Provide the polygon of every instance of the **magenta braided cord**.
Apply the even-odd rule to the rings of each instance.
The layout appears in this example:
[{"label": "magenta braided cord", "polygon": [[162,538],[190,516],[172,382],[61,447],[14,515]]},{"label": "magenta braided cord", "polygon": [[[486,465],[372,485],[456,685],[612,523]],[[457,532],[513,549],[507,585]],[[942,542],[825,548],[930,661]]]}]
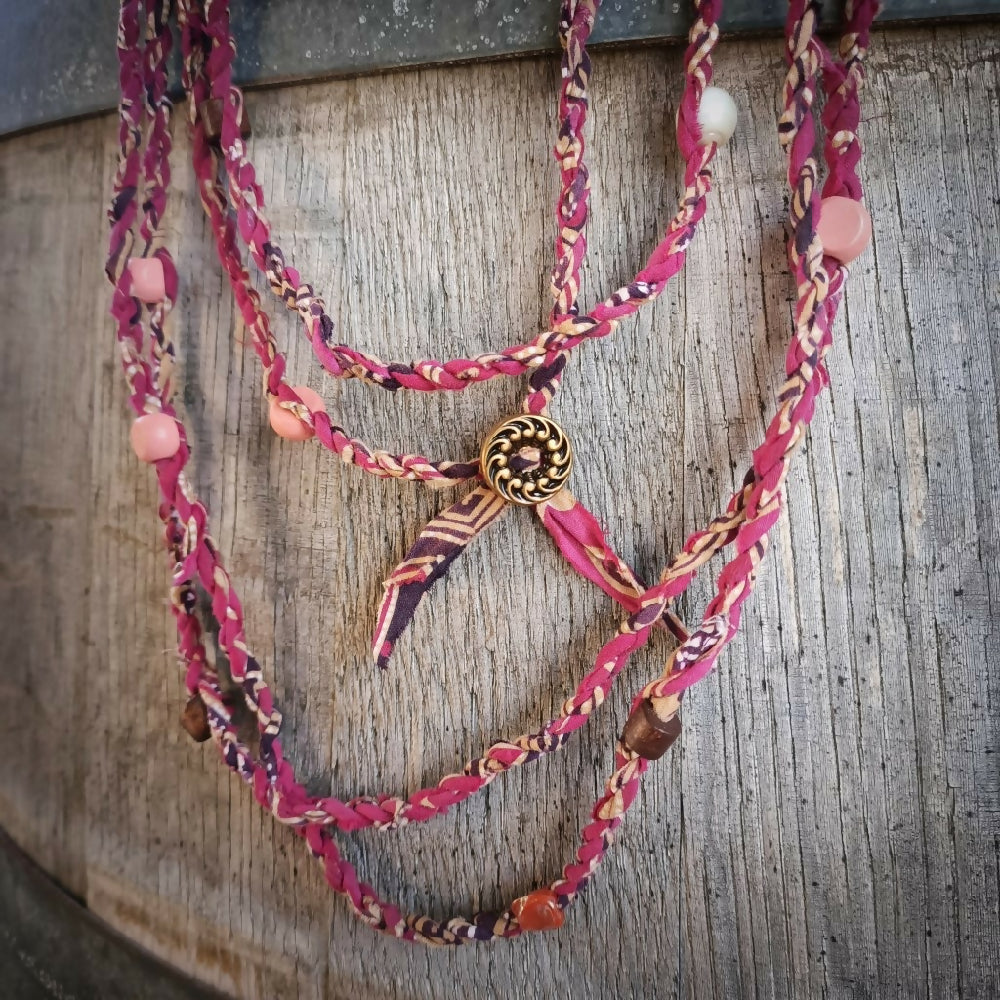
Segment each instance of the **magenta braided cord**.
[{"label": "magenta braided cord", "polygon": [[[168,535],[174,552],[182,544],[177,532],[186,524],[193,525],[193,534],[203,534],[200,546],[187,548],[186,560],[176,568],[174,592],[179,594],[197,574],[208,592],[212,595],[214,611],[225,621],[242,620],[238,602],[232,601],[220,612],[218,602],[221,593],[225,599],[225,574],[213,545],[203,533],[206,514],[203,507],[186,496],[185,484],[178,470],[171,470],[174,474],[172,480],[161,476],[164,494],[178,496],[181,513],[172,517],[169,511]],[[383,825],[426,817],[456,801],[455,776],[448,776],[440,786],[411,796],[410,805],[416,807],[407,813],[407,803],[384,796],[379,802],[391,807],[392,812],[373,813],[370,807],[375,800],[360,799],[351,804],[359,809],[359,817],[345,819],[341,810],[332,816],[317,816],[315,811],[329,804],[331,800],[294,803],[299,811],[290,808],[286,817],[276,799],[270,803],[275,813],[288,820],[340,822],[349,827],[373,824]],[[512,743],[495,744],[489,761],[474,761],[466,768],[467,772],[481,771],[489,781],[501,770],[555,748],[564,741],[564,736],[582,724],[583,718],[567,726],[565,734],[546,732],[518,739],[522,751],[511,758]],[[265,728],[280,726],[280,716],[262,704],[263,698],[258,698],[252,707]],[[204,659],[203,649],[187,633],[181,644],[184,648],[197,650],[197,654],[189,658],[189,675],[193,670],[195,679]],[[579,715],[579,705],[592,701],[595,683],[592,677],[582,687],[575,704],[567,703],[566,712]],[[205,693],[212,702],[221,700],[214,682]],[[427,800],[432,793],[437,795],[436,810],[427,810]],[[233,657],[234,649],[223,637],[221,643],[224,652]],[[466,782],[460,798],[480,787]],[[242,761],[248,756],[245,748],[240,748],[236,759]],[[193,626],[188,618],[182,618],[182,626],[189,631]],[[259,669],[254,661],[246,673],[250,674]],[[234,678],[241,679],[238,670],[233,669]],[[168,410],[167,401],[161,400],[161,405]],[[157,469],[165,469],[162,462]]]},{"label": "magenta braided cord", "polygon": [[[845,66],[839,71],[815,35],[819,4],[792,0],[786,25],[788,70],[783,90],[785,109],[779,122],[779,135],[788,152],[788,178],[793,192],[790,215],[793,232],[788,244],[790,260],[799,290],[795,313],[795,333],[786,358],[787,379],[779,393],[780,408],[767,429],[764,442],[754,453],[755,482],[747,501],[745,519],[736,536],[737,555],[720,573],[716,595],[706,608],[705,619],[721,618],[728,623],[727,635],[708,649],[694,649],[690,640],[673,653],[661,678],[647,686],[643,695],[663,701],[676,697],[707,674],[738,628],[741,607],[754,588],[758,565],[766,553],[769,531],[780,515],[784,484],[791,456],[814,412],[815,398],[829,379],[822,362],[832,343],[832,328],[847,268],[824,255],[814,227],[819,205],[817,166],[812,154],[815,138],[812,110],[815,78],[821,64],[830,69],[823,77],[828,96],[826,123],[838,130],[825,148],[833,190],[847,190],[856,200],[862,193],[856,170],[860,149],[853,131],[859,117],[858,93],[863,80],[862,60],[876,4],[863,1],[848,12],[849,25],[845,40]],[[826,268],[827,262],[836,265],[832,279]]]},{"label": "magenta braided cord", "polygon": [[[237,207],[238,231],[278,298],[301,315],[314,351],[325,368],[339,378],[358,378],[394,391],[401,387],[425,391],[460,390],[472,381],[482,381],[501,375],[519,375],[552,361],[559,351],[572,349],[585,340],[610,334],[619,322],[659,295],[669,279],[680,270],[690,241],[704,212],[711,179],[709,165],[715,153],[715,144],[701,146],[696,110],[703,90],[711,78],[711,53],[718,36],[717,5],[713,0],[700,0],[687,52],[685,92],[678,118],[678,141],[686,161],[685,192],[664,238],[634,280],[601,303],[587,316],[570,320],[563,327],[540,334],[534,341],[471,359],[457,359],[447,362],[387,363],[343,345],[332,346],[333,324],[311,285],[303,283],[299,273],[287,265],[263,215],[264,199],[239,130],[239,93],[231,87],[232,40],[228,25],[228,4],[223,0],[210,0],[206,5],[206,29],[213,42],[207,65],[212,94],[223,106],[222,145],[233,204]],[[576,24],[590,8],[597,10],[597,0],[579,0],[571,25]],[[585,221],[585,198],[581,215]]]},{"label": "magenta braided cord", "polygon": [[560,43],[563,49],[559,106],[560,123],[557,141],[553,151],[560,168],[561,191],[556,209],[557,236],[555,246],[556,260],[551,277],[551,290],[555,300],[549,322],[553,328],[576,315],[580,271],[586,255],[586,225],[590,188],[588,171],[584,161],[585,145],[583,131],[589,106],[587,87],[592,65],[585,46],[593,27],[599,0],[563,0],[559,28]]},{"label": "magenta braided cord", "polygon": [[111,312],[119,322],[118,338],[131,405],[140,414],[144,409],[147,389],[153,382],[150,366],[143,357],[144,336],[137,302],[130,297],[131,277],[125,266],[134,242],[133,227],[138,209],[136,202],[141,166],[140,151],[144,118],[142,50],[139,44],[140,24],[138,0],[123,0],[117,42],[121,96],[119,104],[119,139],[120,153],[114,181],[114,195],[107,215],[111,227],[106,273],[116,288]]},{"label": "magenta braided cord", "polygon": [[[482,915],[470,922],[458,917],[444,925],[423,917],[405,917],[391,905],[379,902],[372,889],[358,882],[352,867],[342,860],[326,829],[316,825],[301,828],[315,854],[321,854],[330,885],[347,897],[355,912],[370,924],[401,937],[440,943],[451,943],[519,933],[512,913]],[[186,551],[180,574],[197,575],[213,595],[213,614],[222,624],[222,646],[234,660],[240,659],[242,634],[239,605],[213,547],[204,532],[207,523],[203,506],[188,498],[181,472],[188,456],[184,443],[175,458],[156,463],[164,495],[176,503],[177,514],[170,523],[204,539],[195,547],[178,539],[177,551]],[[637,788],[637,782],[647,764],[619,748],[615,772],[604,795],[595,808],[594,821],[586,829],[576,860],[552,886],[562,906],[568,905],[596,868]],[[269,730],[277,717],[265,686],[257,690],[258,724],[262,726],[261,754],[266,775],[239,744],[228,742],[228,710],[221,698],[209,710],[214,729],[228,763],[253,783],[259,799],[262,787],[283,764],[275,730],[270,744],[265,746]],[[661,609],[649,601],[623,628],[623,633],[605,647],[609,663],[624,659],[645,640]],[[710,619],[691,638],[702,645],[697,653],[716,648],[730,628]],[[808,37],[814,29],[806,11],[792,33],[798,47],[807,39],[802,52],[808,52]],[[127,341],[133,337],[131,318],[116,307],[120,337]],[[798,198],[792,209],[795,227],[812,224],[796,216],[813,201],[811,189],[808,198]],[[200,687],[211,701],[218,691],[200,666]],[[810,288],[803,291],[800,315],[810,299],[822,301]],[[127,276],[116,287],[115,306],[127,291]],[[247,681],[256,671],[244,668],[244,693],[248,693]],[[110,259],[117,253],[113,223]],[[786,101],[796,95],[796,87],[786,88]],[[726,529],[726,536],[745,530],[734,526]],[[811,415],[811,409],[802,412],[802,427]],[[123,145],[123,160],[130,141],[126,135]],[[807,61],[803,61],[803,76],[811,69]],[[793,59],[797,63],[802,54],[796,50]],[[806,245],[813,248],[817,242],[813,237]],[[124,4],[123,22],[130,5]]]},{"label": "magenta braided cord", "polygon": [[286,405],[305,423],[312,428],[321,444],[344,460],[376,476],[443,483],[458,482],[476,476],[476,463],[434,463],[420,455],[394,455],[385,451],[372,449],[333,423],[325,413],[312,413],[284,379],[285,357],[276,345],[267,316],[261,308],[259,296],[252,287],[239,250],[234,222],[227,209],[225,193],[217,180],[216,161],[197,111],[198,105],[208,97],[208,84],[203,74],[194,68],[202,56],[203,23],[200,12],[189,2],[180,2],[177,15],[181,24],[184,59],[185,88],[190,93],[189,111],[192,128],[192,150],[200,196],[215,237],[217,254],[229,280],[239,311],[250,334],[250,341],[264,368],[266,391]]},{"label": "magenta braided cord", "polygon": [[845,11],[846,25],[839,47],[839,63],[823,46],[821,50],[826,103],[822,113],[824,129],[824,155],[829,169],[823,189],[823,197],[844,195],[860,201],[863,193],[857,173],[862,151],[856,133],[860,118],[860,105],[857,96],[864,84],[864,57],[868,49],[871,24],[880,7],[876,0],[848,0]]},{"label": "magenta braided cord", "polygon": [[119,104],[119,143],[120,153],[113,184],[115,194],[109,207],[107,215],[111,230],[106,271],[109,281],[115,282],[133,245],[133,227],[137,209],[135,202],[140,173],[141,132],[144,104],[136,105],[130,95],[135,92],[134,81],[138,81],[141,96],[143,78],[142,51],[139,45],[140,26],[137,0],[122,0],[117,40],[117,50],[119,61],[119,86],[121,93]]},{"label": "magenta braided cord", "polygon": [[169,398],[169,381],[175,349],[166,331],[166,320],[172,306],[177,283],[177,277],[170,254],[156,252],[153,247],[159,236],[159,229],[166,202],[166,192],[170,183],[169,157],[171,146],[169,123],[172,106],[167,94],[167,78],[166,65],[172,49],[172,36],[169,23],[170,4],[147,9],[147,43],[143,52],[145,113],[149,126],[149,135],[143,160],[144,190],[142,221],[139,228],[144,256],[154,255],[164,268],[165,286],[175,291],[151,308],[149,319],[153,359],[152,371],[164,394]]},{"label": "magenta braided cord", "polygon": [[[249,329],[263,331],[252,338],[270,384],[279,383],[284,360],[275,345],[233,240],[233,223],[225,208],[225,195],[218,183],[215,160],[196,107],[208,96],[208,89],[195,65],[210,47],[202,35],[203,25],[198,11],[189,15],[187,2],[181,4],[182,42],[185,52],[185,80],[190,96],[190,115],[194,130],[193,155],[205,207],[216,235],[217,249]],[[444,573],[463,548],[501,512],[476,523],[472,514],[482,509],[476,489],[428,524],[402,562],[386,581],[387,591],[379,613],[379,623],[374,642],[378,663],[384,667],[396,638],[406,628],[419,601]],[[590,70],[584,46],[593,23],[594,7],[585,3],[572,10],[564,4],[561,29],[565,49],[562,105],[564,110],[557,150],[569,164],[564,168],[558,215],[567,213],[570,202],[576,206],[573,225],[582,230],[586,218],[585,197],[573,193],[581,187],[582,141],[579,137],[586,105],[586,80]],[[618,600],[625,598],[626,608],[635,592],[610,585],[609,570],[634,582],[634,573],[614,554],[592,517],[579,504],[576,519],[560,513],[542,520],[572,564]],[[567,354],[561,351],[550,364],[533,372],[525,409],[529,412],[543,412],[556,389]],[[584,527],[591,543],[587,560],[573,562],[572,528]],[[441,518],[460,521],[461,535],[451,546],[441,545]],[[695,25],[689,54],[695,65],[708,64],[709,54],[699,54],[704,29]],[[354,441],[348,451],[352,461],[366,458],[366,452]],[[426,549],[433,546],[440,548],[432,571]],[[669,619],[675,634],[683,633],[674,616]],[[567,240],[568,222],[561,232],[561,245]],[[575,116],[564,111],[571,104],[580,111]],[[292,401],[298,399],[292,388],[284,389]],[[567,280],[575,287],[577,267]],[[575,243],[578,253],[586,246],[582,239]],[[415,576],[413,566],[419,561],[421,573]]]},{"label": "magenta braided cord", "polygon": [[[520,743],[527,744],[524,749],[529,757],[547,749],[555,747],[555,741],[545,738],[552,734],[544,733],[538,736],[521,738]],[[510,750],[510,744],[499,744],[495,747],[492,762],[484,765],[474,761],[467,770],[473,770],[480,769],[485,766],[486,772],[490,776],[497,773],[496,762],[500,758],[501,752]],[[215,591],[215,586],[220,576],[216,573],[209,573],[203,569],[202,572],[203,582],[210,591]],[[585,689],[577,698],[577,703],[583,703],[590,700],[590,696],[593,692],[593,680],[584,685]],[[238,609],[229,608],[227,617],[238,615]],[[567,712],[578,712],[578,705],[568,705]],[[391,817],[376,817],[373,821],[388,821]],[[203,518],[203,509],[198,508],[195,513]],[[414,797],[426,799],[426,795],[419,793]],[[503,759],[502,763],[510,765],[509,754],[507,759]],[[210,559],[213,552],[212,547],[208,546]],[[177,523],[183,524],[185,519],[178,518]],[[414,816],[404,816],[401,818],[409,820]],[[525,758],[525,753],[521,753],[521,758]],[[570,727],[575,728],[578,723]],[[231,651],[226,647],[227,653]],[[366,805],[368,803],[358,803]]]}]

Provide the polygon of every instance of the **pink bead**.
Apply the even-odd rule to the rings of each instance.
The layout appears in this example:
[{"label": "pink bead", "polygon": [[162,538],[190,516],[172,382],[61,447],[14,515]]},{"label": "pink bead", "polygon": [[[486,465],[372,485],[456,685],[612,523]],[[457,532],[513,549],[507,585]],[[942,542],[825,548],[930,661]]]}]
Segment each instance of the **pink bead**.
[{"label": "pink bead", "polygon": [[836,196],[821,200],[817,233],[823,245],[824,253],[833,257],[847,265],[860,256],[870,241],[872,233],[872,221],[868,212],[860,202],[848,197]]},{"label": "pink bead", "polygon": [[157,258],[134,258],[129,261],[128,265],[131,276],[131,293],[143,302],[149,304],[162,302],[166,296],[164,271],[162,262]]},{"label": "pink bead", "polygon": [[[272,428],[279,437],[295,441],[305,441],[314,436],[314,431],[297,417],[289,410],[280,406],[277,400],[271,400],[269,407],[269,420]],[[312,413],[325,411],[325,406],[321,397],[313,390],[304,386],[293,386],[293,390]]]},{"label": "pink bead", "polygon": [[174,456],[180,448],[180,435],[175,419],[165,413],[151,413],[140,416],[133,424],[130,433],[131,444],[138,458],[144,462],[151,463]]}]

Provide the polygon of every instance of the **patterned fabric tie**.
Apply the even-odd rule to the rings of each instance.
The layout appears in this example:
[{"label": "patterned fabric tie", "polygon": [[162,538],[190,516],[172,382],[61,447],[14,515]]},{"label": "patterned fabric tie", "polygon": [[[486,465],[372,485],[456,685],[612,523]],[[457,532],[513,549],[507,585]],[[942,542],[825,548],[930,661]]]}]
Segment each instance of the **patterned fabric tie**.
[{"label": "patterned fabric tie", "polygon": [[386,668],[395,642],[408,626],[420,602],[436,581],[446,574],[452,563],[472,540],[506,511],[508,504],[487,486],[480,485],[441,513],[426,525],[404,558],[384,583],[385,593],[379,609],[378,622],[372,644],[372,652],[379,667]]}]

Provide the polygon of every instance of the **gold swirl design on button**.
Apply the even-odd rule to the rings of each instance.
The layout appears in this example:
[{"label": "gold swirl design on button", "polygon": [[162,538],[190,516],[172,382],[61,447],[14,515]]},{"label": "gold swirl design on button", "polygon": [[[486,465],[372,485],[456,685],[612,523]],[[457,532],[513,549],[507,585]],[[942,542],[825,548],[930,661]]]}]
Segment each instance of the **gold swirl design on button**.
[{"label": "gold swirl design on button", "polygon": [[506,501],[523,506],[536,505],[558,493],[568,478],[572,466],[573,454],[568,437],[559,425],[548,417],[531,414],[523,414],[508,419],[495,427],[483,444],[480,455],[481,473],[489,485]]}]

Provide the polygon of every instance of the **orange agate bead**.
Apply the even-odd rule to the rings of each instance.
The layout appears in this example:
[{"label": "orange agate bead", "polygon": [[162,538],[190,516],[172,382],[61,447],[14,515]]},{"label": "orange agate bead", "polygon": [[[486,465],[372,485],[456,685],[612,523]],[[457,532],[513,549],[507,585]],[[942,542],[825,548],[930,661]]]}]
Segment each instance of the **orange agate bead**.
[{"label": "orange agate bead", "polygon": [[550,889],[538,889],[515,901],[512,906],[512,911],[524,931],[540,931],[557,929],[563,925],[565,918],[564,912],[559,906],[557,897]]}]

